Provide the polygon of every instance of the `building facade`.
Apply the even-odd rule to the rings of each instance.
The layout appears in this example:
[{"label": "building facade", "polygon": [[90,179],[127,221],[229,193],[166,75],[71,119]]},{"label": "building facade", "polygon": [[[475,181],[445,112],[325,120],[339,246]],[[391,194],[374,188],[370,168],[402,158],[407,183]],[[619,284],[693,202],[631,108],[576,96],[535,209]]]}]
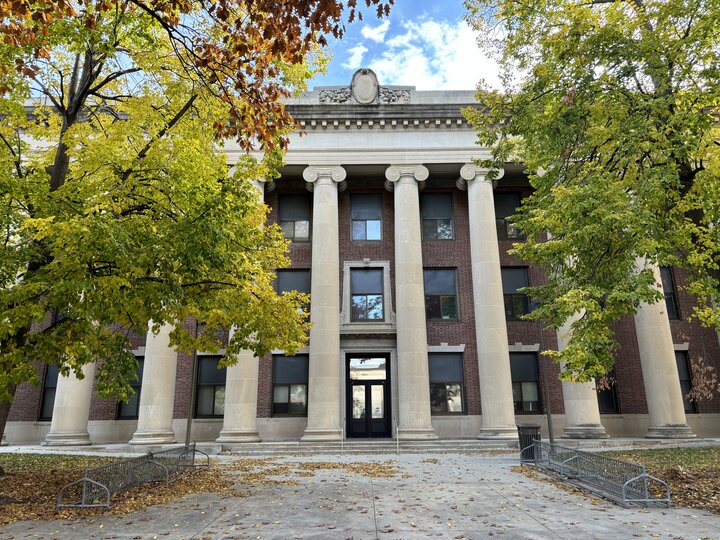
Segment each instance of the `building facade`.
[{"label": "building facade", "polygon": [[[270,206],[270,216],[291,240],[291,267],[277,272],[278,291],[297,290],[311,293],[311,328],[309,346],[291,358],[279,350],[260,359],[242,353],[236,365],[218,370],[219,356],[177,354],[169,345],[170,326],[133,340],[134,353],[141,359],[135,398],[125,404],[99,399],[93,391],[94,365],[87,366],[83,381],[40,365],[43,387],[20,386],[5,430],[10,443],[41,442],[52,445],[128,442],[138,445],[184,441],[188,415],[192,418],[193,439],[232,445],[263,440],[335,441],[365,437],[410,440],[445,438],[515,439],[517,422],[544,422],[546,409],[553,411],[556,436],[591,438],[628,435],[673,438],[720,435],[720,401],[691,402],[686,396],[693,383],[691,365],[700,359],[720,370],[720,336],[687,320],[694,302],[684,290],[684,274],[671,268],[655,268],[667,301],[642,307],[616,325],[617,361],[608,385],[598,391],[593,384],[559,382],[559,367],[538,354],[565,345],[567,328],[554,333],[521,318],[533,305],[518,289],[542,283],[542,273],[507,252],[520,235],[508,218],[531,189],[521,165],[510,163],[494,178],[474,163],[488,152],[475,144],[475,131],[462,119],[461,108],[474,105],[473,92],[417,91],[412,87],[381,86],[371,70],[359,70],[347,87],[320,87],[289,102],[300,129],[292,137],[280,181],[257,182],[258,194]],[[227,147],[229,164],[238,159],[240,148]]]}]

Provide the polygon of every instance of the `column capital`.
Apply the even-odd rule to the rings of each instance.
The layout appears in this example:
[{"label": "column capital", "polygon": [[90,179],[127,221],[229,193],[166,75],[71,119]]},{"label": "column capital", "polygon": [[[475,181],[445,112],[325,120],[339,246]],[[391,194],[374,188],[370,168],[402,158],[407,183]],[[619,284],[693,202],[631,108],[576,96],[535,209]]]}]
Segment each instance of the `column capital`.
[{"label": "column capital", "polygon": [[411,177],[422,186],[424,182],[429,176],[429,172],[426,166],[418,164],[412,164],[408,165],[391,165],[386,169],[385,174],[387,180],[385,183],[385,187],[388,191],[392,191],[394,184],[404,177]]},{"label": "column capital", "polygon": [[309,191],[313,191],[315,184],[319,182],[322,179],[327,179],[331,182],[338,183],[341,191],[345,186],[343,182],[346,177],[346,170],[340,166],[318,166],[310,165],[303,170],[303,179],[307,182],[306,186]]},{"label": "column capital", "polygon": [[487,177],[491,171],[497,171],[497,176],[492,181],[494,188],[496,184],[496,181],[503,177],[504,173],[504,169],[496,169],[484,168],[472,163],[467,163],[462,166],[460,170],[460,176],[457,181],[456,184],[459,189],[463,190],[467,189],[467,183],[479,179],[482,181],[489,181]]}]

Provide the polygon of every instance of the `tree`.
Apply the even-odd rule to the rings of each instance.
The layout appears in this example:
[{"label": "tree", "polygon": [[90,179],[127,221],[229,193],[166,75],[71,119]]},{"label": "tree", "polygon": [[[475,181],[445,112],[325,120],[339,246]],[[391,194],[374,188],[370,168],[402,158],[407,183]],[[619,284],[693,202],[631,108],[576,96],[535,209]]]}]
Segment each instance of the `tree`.
[{"label": "tree", "polygon": [[[235,329],[227,349],[226,364],[243,348],[260,355],[278,347],[292,352],[305,343],[309,323],[301,308],[307,297],[299,294],[277,295],[272,286],[273,270],[287,265],[287,244],[277,226],[265,226],[266,209],[259,201],[250,180],[275,178],[293,121],[284,108],[282,99],[305,88],[305,82],[322,64],[321,51],[326,35],[342,36],[345,15],[351,22],[358,14],[353,0],[344,15],[341,3],[327,0],[272,2],[265,0],[98,0],[60,1],[0,0],[0,231],[0,435],[18,383],[38,380],[33,361],[58,364],[63,374],[99,359],[98,387],[102,395],[127,397],[137,364],[128,350],[130,332],[145,333],[149,324],[177,323],[171,340],[182,349],[219,350],[224,329]],[[260,161],[245,155],[229,177],[222,146],[227,138],[235,138],[242,148],[264,153]],[[203,329],[196,337],[182,322],[194,317]],[[384,15],[392,1],[365,0]]]},{"label": "tree", "polygon": [[699,300],[694,316],[720,330],[720,273],[720,135],[717,112],[720,101],[720,4],[713,0],[537,0],[468,0],[469,19],[505,67],[503,93],[480,88],[479,100],[484,106],[467,114],[478,127],[479,142],[493,147],[489,165],[497,167],[512,159],[525,164],[535,193],[524,202],[515,222],[528,240],[513,247],[518,256],[541,266],[548,274],[548,283],[529,291],[540,305],[531,316],[557,329],[573,314],[583,314],[572,326],[572,337],[566,349],[554,355],[565,363],[564,378],[586,380],[604,375],[613,364],[613,322],[632,312],[642,303],[661,300],[650,266],[678,264],[689,271],[690,290]]}]

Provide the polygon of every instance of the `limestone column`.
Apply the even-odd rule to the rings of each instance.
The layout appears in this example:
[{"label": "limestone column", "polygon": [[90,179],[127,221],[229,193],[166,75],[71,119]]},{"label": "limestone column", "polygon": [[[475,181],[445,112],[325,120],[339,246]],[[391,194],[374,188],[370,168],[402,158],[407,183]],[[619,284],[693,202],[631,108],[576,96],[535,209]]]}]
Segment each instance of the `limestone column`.
[{"label": "limestone column", "polygon": [[50,431],[46,436],[42,444],[50,446],[65,446],[90,445],[91,441],[88,432],[88,425],[95,368],[95,362],[82,366],[83,379],[79,379],[73,371],[66,376],[62,376],[58,378]]},{"label": "limestone column", "polygon": [[0,446],[7,446],[8,444],[7,438],[5,433],[4,432],[0,441]]},{"label": "limestone column", "polygon": [[135,445],[158,444],[168,444],[176,442],[175,434],[172,428],[177,360],[177,353],[170,345],[170,335],[174,325],[166,324],[161,327],[157,335],[152,332],[152,322],[150,322],[146,343],[142,382],[142,390],[140,396],[138,419],[138,427],[129,443]]},{"label": "limestone column", "polygon": [[[653,304],[641,303],[634,316],[640,358],[650,422],[647,436],[653,438],[680,438],[695,437],[687,423],[684,408],[672,337],[665,302],[661,300]],[[659,267],[652,265],[656,286],[662,293],[662,285]],[[647,265],[640,261],[637,265],[643,269]]]},{"label": "limestone column", "polygon": [[[569,382],[563,381],[562,386],[565,415],[565,425],[563,437],[581,439],[607,438],[608,436],[601,422],[597,394],[594,383]],[[571,327],[572,323],[580,317],[579,313],[567,320],[563,326],[557,331],[558,350],[563,350],[566,346],[572,332]]]},{"label": "limestone column", "polygon": [[482,423],[479,439],[517,439],[513,399],[506,320],[502,287],[500,259],[497,235],[493,194],[493,182],[487,179],[488,170],[480,168],[473,164],[466,164],[461,168],[459,185],[467,184],[474,310],[482,413]]},{"label": "limestone column", "polygon": [[398,439],[433,439],[438,438],[431,423],[431,415],[426,321],[418,186],[418,182],[427,180],[429,174],[428,169],[421,165],[392,165],[386,170],[387,186],[394,190],[394,225],[396,292],[397,347],[399,408],[398,421]]},{"label": "limestone column", "polygon": [[[223,427],[216,442],[226,444],[256,442],[261,441],[257,429],[257,402],[259,361],[251,351],[243,350],[237,357],[237,363],[227,368],[226,373],[226,382]],[[260,201],[264,200],[264,182],[257,181],[253,183],[257,190]],[[231,328],[228,340],[232,338],[233,331]]]},{"label": "limestone column", "polygon": [[346,178],[346,171],[340,166],[309,166],[302,173],[313,195],[311,296],[311,327],[309,339],[308,411],[307,426],[301,441],[333,441],[342,439],[340,407],[340,314],[338,204],[338,186]]}]

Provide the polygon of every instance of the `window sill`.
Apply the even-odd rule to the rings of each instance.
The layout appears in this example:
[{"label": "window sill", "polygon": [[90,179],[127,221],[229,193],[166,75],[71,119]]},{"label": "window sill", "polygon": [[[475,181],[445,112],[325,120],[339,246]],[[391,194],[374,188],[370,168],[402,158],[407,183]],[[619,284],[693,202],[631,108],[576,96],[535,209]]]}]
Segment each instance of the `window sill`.
[{"label": "window sill", "polygon": [[340,334],[381,334],[396,333],[396,323],[386,322],[348,322],[340,324]]}]

